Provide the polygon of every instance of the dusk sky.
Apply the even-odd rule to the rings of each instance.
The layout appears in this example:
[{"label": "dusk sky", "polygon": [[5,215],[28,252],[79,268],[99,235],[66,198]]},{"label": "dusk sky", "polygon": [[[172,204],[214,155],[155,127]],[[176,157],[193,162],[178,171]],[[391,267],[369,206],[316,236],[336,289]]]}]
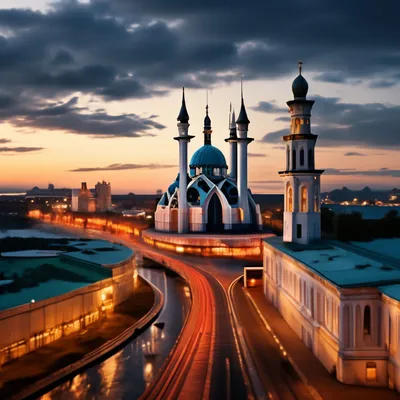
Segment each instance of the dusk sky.
[{"label": "dusk sky", "polygon": [[400,188],[400,40],[399,27],[400,1],[365,1],[290,0],[278,2],[246,0],[90,0],[83,1],[0,0],[0,145],[1,191],[20,190],[52,183],[57,187],[79,187],[81,181],[87,181],[90,188],[103,179],[111,182],[114,193],[154,193],[158,189],[165,190],[177,175],[178,153],[176,118],[180,109],[182,85],[186,87],[186,99],[190,120],[190,134],[197,136],[189,145],[189,158],[203,142],[203,125],[207,88],[213,130],[212,143],[223,151],[229,164],[229,150],[227,145],[229,102],[238,110],[240,99],[240,76],[244,75],[244,96],[250,122],[249,135],[256,140],[249,145],[249,185],[254,193],[282,193],[282,185],[276,172],[286,167],[282,138],[290,129],[286,101],[292,99],[291,83],[298,73],[297,62],[303,60],[303,74],[310,84],[308,98],[316,100],[312,117],[312,133],[317,134],[316,167],[327,170],[322,177],[322,191],[344,186],[351,188]]}]

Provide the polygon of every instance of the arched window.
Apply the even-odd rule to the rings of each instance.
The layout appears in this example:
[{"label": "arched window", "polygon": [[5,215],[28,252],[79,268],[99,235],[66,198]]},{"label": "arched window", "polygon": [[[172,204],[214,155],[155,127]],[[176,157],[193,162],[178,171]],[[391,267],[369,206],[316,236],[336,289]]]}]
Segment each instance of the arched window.
[{"label": "arched window", "polygon": [[292,151],[292,168],[290,169],[295,170],[296,168],[296,151],[294,148]]},{"label": "arched window", "polygon": [[315,182],[314,185],[314,212],[319,212],[320,210],[319,195],[319,191],[318,182]]},{"label": "arched window", "polygon": [[300,153],[300,165],[303,166],[304,164],[304,150],[305,149],[301,148]]},{"label": "arched window", "polygon": [[307,212],[307,187],[303,186],[301,188],[301,200],[300,211],[303,212]]},{"label": "arched window", "polygon": [[297,118],[295,120],[295,133],[300,133],[300,120],[301,119]]},{"label": "arched window", "polygon": [[314,168],[314,159],[313,150],[310,148],[308,151],[308,169],[313,170]]},{"label": "arched window", "polygon": [[287,156],[286,159],[286,170],[288,171],[290,167],[289,165],[290,163],[290,151],[289,146],[287,146],[286,155]]},{"label": "arched window", "polygon": [[293,210],[293,190],[289,183],[287,184],[286,201],[286,210],[290,212],[294,211]]},{"label": "arched window", "polygon": [[369,306],[367,305],[364,310],[364,314],[363,331],[364,335],[370,335],[371,333],[371,311]]},{"label": "arched window", "polygon": [[199,203],[200,201],[200,195],[197,189],[193,187],[190,187],[187,192],[187,201],[190,203]]}]

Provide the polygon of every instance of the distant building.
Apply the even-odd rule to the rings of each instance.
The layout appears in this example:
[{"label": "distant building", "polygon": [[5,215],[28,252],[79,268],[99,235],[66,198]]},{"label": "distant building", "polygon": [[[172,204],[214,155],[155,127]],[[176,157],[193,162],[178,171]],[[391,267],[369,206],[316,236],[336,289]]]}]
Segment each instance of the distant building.
[{"label": "distant building", "polygon": [[108,211],[112,209],[111,192],[111,187],[110,183],[106,183],[103,179],[103,182],[98,182],[95,187],[95,189],[97,204],[96,211],[99,212],[104,212]]},{"label": "distant building", "polygon": [[72,189],[71,198],[71,211],[73,212],[77,212],[78,210],[78,200],[81,189]]},{"label": "distant building", "polygon": [[78,212],[95,212],[96,209],[94,197],[92,192],[88,189],[87,188],[87,184],[86,182],[82,182],[80,192],[78,196]]},{"label": "distant building", "polygon": [[47,189],[42,189],[38,187],[34,187],[26,193],[25,200],[27,205],[28,211],[34,209],[41,209],[41,211],[45,211],[56,210],[61,211],[70,209],[71,203],[71,189],[64,188],[56,189],[53,184],[49,184]]}]

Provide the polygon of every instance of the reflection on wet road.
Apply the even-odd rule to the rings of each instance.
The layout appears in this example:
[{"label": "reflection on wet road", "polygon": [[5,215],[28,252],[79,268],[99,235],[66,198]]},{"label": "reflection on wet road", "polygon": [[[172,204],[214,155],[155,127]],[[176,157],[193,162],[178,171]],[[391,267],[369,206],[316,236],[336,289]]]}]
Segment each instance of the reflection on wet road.
[{"label": "reflection on wet road", "polygon": [[104,361],[86,370],[69,381],[60,385],[41,397],[42,400],[57,399],[57,400],[76,399],[135,399],[139,397],[150,383],[162,365],[165,359],[174,345],[190,307],[190,294],[188,288],[182,279],[162,269],[146,268],[138,268],[138,273],[159,288],[165,296],[165,303],[162,311],[156,322],[162,322],[166,325],[161,329],[153,325],[119,351]]}]

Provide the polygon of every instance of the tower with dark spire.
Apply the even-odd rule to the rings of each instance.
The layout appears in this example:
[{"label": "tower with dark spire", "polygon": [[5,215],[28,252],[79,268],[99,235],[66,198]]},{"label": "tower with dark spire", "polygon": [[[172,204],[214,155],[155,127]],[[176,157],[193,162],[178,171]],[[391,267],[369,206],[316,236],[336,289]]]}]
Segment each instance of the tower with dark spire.
[{"label": "tower with dark spire", "polygon": [[303,64],[300,60],[298,64],[299,73],[292,83],[292,90],[294,99],[287,102],[291,118],[290,127],[290,134],[283,137],[286,149],[286,166],[285,171],[278,172],[284,181],[284,196],[285,200],[284,215],[284,241],[306,244],[321,238],[320,218],[320,175],[325,171],[315,169],[315,146],[318,136],[311,133],[311,110],[315,101],[307,99],[308,84],[302,73]]},{"label": "tower with dark spire", "polygon": [[230,104],[229,119],[229,137],[224,141],[229,143],[230,151],[230,170],[229,177],[236,182],[237,178],[237,133],[235,117],[235,112],[232,108],[232,104]]},{"label": "tower with dark spire", "polygon": [[179,181],[178,204],[178,233],[184,233],[188,232],[189,223],[187,199],[186,195],[187,185],[187,168],[188,162],[187,158],[188,148],[188,144],[194,136],[188,135],[189,123],[189,115],[187,111],[185,97],[185,92],[183,87],[182,96],[182,105],[179,114],[177,118],[178,122],[178,128],[179,136],[173,138],[179,142]]},{"label": "tower with dark spire", "polygon": [[211,125],[211,120],[209,116],[209,107],[208,102],[207,100],[206,111],[206,115],[204,119],[204,127],[203,131],[204,137],[204,145],[211,145],[211,136],[212,132]]},{"label": "tower with dark spire", "polygon": [[241,81],[241,106],[239,115],[236,122],[237,126],[237,137],[236,139],[238,147],[238,174],[237,178],[238,196],[238,200],[240,211],[240,218],[242,223],[246,225],[251,225],[251,214],[248,193],[248,151],[247,147],[254,139],[248,137],[248,127],[250,122],[248,118],[244,102],[243,89],[243,81]]}]

